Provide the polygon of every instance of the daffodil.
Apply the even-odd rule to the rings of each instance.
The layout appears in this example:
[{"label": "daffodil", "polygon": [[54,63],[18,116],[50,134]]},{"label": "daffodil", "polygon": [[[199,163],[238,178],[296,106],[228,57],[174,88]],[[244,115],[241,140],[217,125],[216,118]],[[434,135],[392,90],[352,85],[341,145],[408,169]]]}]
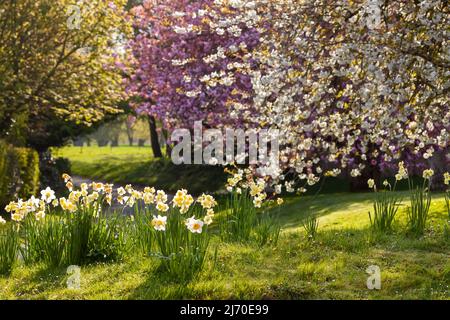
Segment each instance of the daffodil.
[{"label": "daffodil", "polygon": [[0,216],[0,225],[5,224],[6,224],[6,220],[4,218]]},{"label": "daffodil", "polygon": [[434,171],[431,169],[427,169],[423,171],[423,177],[424,179],[428,179],[428,180],[434,175]]},{"label": "daffodil", "polygon": [[282,205],[284,202],[285,201],[281,198],[277,198],[277,203],[278,205]]},{"label": "daffodil", "polygon": [[253,199],[253,203],[255,207],[256,208],[261,208],[262,204],[262,200],[259,198],[255,198]]},{"label": "daffodil", "polygon": [[41,221],[39,220],[43,220],[45,217],[45,211],[38,211],[35,215],[36,220]]},{"label": "daffodil", "polygon": [[444,183],[445,185],[449,185],[450,183],[450,173],[446,172],[445,174],[444,172]]},{"label": "daffodil", "polygon": [[144,193],[150,193],[154,194],[156,192],[155,189],[156,188],[150,187],[145,187],[144,189]]},{"label": "daffodil", "polygon": [[121,187],[117,189],[117,192],[119,196],[124,196],[126,194],[126,190],[122,187]]},{"label": "daffodil", "polygon": [[207,195],[203,194],[198,198],[198,201],[204,209],[210,209],[216,206],[217,204],[216,200],[211,195]]},{"label": "daffodil", "polygon": [[213,221],[212,215],[206,215],[203,220],[205,225],[210,225]]},{"label": "daffodil", "polygon": [[69,180],[66,184],[66,188],[70,191],[74,190],[73,189],[73,183],[70,181]]},{"label": "daffodil", "polygon": [[23,220],[24,216],[22,214],[18,213],[14,213],[11,215],[11,219],[14,221],[19,222]]},{"label": "daffodil", "polygon": [[104,190],[104,184],[102,183],[92,182],[92,190],[98,192],[103,192]]},{"label": "daffodil", "polygon": [[144,203],[148,205],[148,204],[152,204],[154,201],[154,197],[155,199],[154,193],[146,192],[144,192],[143,197],[143,199]]},{"label": "daffodil", "polygon": [[161,212],[167,212],[169,210],[169,206],[165,203],[161,202],[158,202],[156,206],[156,209]]},{"label": "daffodil", "polygon": [[159,216],[154,216],[154,218],[152,220],[152,226],[153,226],[155,230],[160,231],[165,231],[167,219],[167,217],[165,216],[157,215]]},{"label": "daffodil", "polygon": [[162,190],[158,190],[156,194],[155,202],[156,201],[158,203],[166,203],[167,201],[167,197],[166,193]]},{"label": "daffodil", "polygon": [[45,188],[47,189],[41,191],[41,199],[45,201],[47,203],[51,203],[55,198],[56,200],[55,192],[49,187]]},{"label": "daffodil", "polygon": [[182,207],[185,200],[186,194],[187,196],[187,191],[184,189],[180,190],[178,190],[175,195],[172,201],[175,208],[176,207]]},{"label": "daffodil", "polygon": [[113,190],[113,186],[115,185],[112,184],[105,184],[104,187],[104,192],[108,194],[112,194]]},{"label": "daffodil", "polygon": [[62,178],[63,178],[65,183],[66,183],[71,180],[73,179],[66,173],[64,173],[63,175],[62,173]]},{"label": "daffodil", "polygon": [[366,182],[368,183],[368,187],[371,189],[373,189],[375,187],[375,183],[374,179],[370,179]]},{"label": "daffodil", "polygon": [[105,201],[107,202],[110,207],[112,203],[112,194],[107,194],[105,197]]},{"label": "daffodil", "polygon": [[195,219],[195,216],[192,217],[186,220],[186,225],[189,231],[190,231],[193,233],[202,233],[202,230],[204,223],[203,221]]},{"label": "daffodil", "polygon": [[16,206],[15,202],[11,202],[4,208],[7,213],[11,213],[9,212],[13,211],[14,207]]}]

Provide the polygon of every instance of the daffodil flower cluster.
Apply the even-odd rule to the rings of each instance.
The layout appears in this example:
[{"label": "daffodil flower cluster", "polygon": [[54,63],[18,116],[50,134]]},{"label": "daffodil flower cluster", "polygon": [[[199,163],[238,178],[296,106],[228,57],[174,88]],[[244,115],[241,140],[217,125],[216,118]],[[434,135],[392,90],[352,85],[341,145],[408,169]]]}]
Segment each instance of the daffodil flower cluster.
[{"label": "daffodil flower cluster", "polygon": [[[217,202],[212,195],[203,194],[196,200],[184,189],[182,189],[177,191],[171,202],[173,207],[174,208],[178,208],[180,214],[184,214],[188,212],[192,205],[198,202],[206,213],[203,220],[197,219],[193,216],[185,220],[185,224],[188,230],[194,233],[201,233],[204,225],[209,225],[213,222],[214,212],[214,207],[217,206]],[[159,190],[156,194],[155,201],[157,210],[162,213],[166,212],[170,209],[166,203],[167,199],[167,195],[163,191]],[[151,224],[156,231],[166,231],[167,216],[158,214],[153,216]]]},{"label": "daffodil flower cluster", "polygon": [[[4,209],[11,214],[11,220],[21,223],[28,214],[33,213],[37,220],[43,219],[47,213],[53,208],[59,207],[64,211],[68,213],[75,213],[80,209],[87,207],[94,208],[94,213],[97,217],[102,210],[103,203],[112,206],[114,189],[112,184],[106,184],[98,182],[93,182],[90,184],[82,183],[79,190],[75,189],[73,183],[72,178],[67,174],[63,174],[63,178],[70,193],[67,198],[63,197],[57,199],[54,191],[48,187],[41,191],[41,198],[38,199],[33,196],[27,201],[20,199],[16,202],[10,202]],[[157,231],[166,231],[167,218],[164,214],[168,212],[170,208],[167,194],[162,190],[156,190],[152,187],[145,187],[143,191],[136,190],[130,184],[124,187],[120,187],[116,189],[117,198],[116,196],[117,203],[125,206],[132,207],[140,201],[146,206],[154,205],[158,214],[154,215],[151,224]],[[185,220],[185,224],[188,230],[194,233],[201,233],[204,225],[210,225],[213,221],[214,214],[214,209],[217,205],[217,202],[212,195],[202,194],[196,201],[184,188],[177,191],[171,202],[173,208],[178,209],[180,214],[186,214],[195,203],[199,204],[204,212],[204,219],[197,219],[193,216]],[[0,223],[4,223],[2,219]]]},{"label": "daffodil flower cluster", "polygon": [[54,191],[49,186],[40,192],[41,196],[39,200],[33,196],[26,201],[19,199],[15,202],[11,202],[5,207],[5,211],[11,214],[11,220],[18,222],[23,221],[26,216],[31,213],[35,216],[36,220],[40,220],[44,219],[47,212],[51,211],[52,208],[60,207],[64,211],[70,213],[75,213],[79,208],[88,207],[94,207],[96,216],[102,211],[101,202],[104,201],[111,206],[112,200],[113,185],[94,182],[90,184],[82,183],[79,190],[75,190],[73,185],[72,178],[67,174],[63,174],[63,178],[70,193],[67,198],[63,197],[57,199]]},{"label": "daffodil flower cluster", "polygon": [[[265,200],[270,199],[266,191],[268,185],[266,180],[262,178],[258,178],[255,180],[252,170],[248,168],[244,169],[238,169],[234,171],[228,168],[224,170],[232,176],[228,178],[226,188],[229,193],[234,191],[239,194],[242,194],[242,190],[248,190],[249,194],[253,200],[253,204],[255,208],[261,208]],[[281,194],[281,186],[275,186],[275,194]],[[283,204],[283,198],[277,198],[277,204],[279,205]]]}]

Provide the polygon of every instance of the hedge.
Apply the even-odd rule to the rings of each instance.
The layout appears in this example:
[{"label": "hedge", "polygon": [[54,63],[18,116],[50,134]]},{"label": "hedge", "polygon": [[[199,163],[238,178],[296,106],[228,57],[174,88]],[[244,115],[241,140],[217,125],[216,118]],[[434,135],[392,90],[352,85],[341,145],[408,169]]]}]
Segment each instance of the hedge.
[{"label": "hedge", "polygon": [[14,147],[0,140],[0,212],[8,202],[19,197],[25,199],[37,193],[39,188],[39,177],[40,173],[39,166],[39,155],[35,150],[27,148],[20,148]]}]

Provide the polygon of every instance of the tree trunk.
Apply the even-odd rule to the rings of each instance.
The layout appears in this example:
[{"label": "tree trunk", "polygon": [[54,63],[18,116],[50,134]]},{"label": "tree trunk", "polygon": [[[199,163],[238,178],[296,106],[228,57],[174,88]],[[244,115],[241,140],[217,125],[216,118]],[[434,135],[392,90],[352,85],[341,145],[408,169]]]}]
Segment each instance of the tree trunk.
[{"label": "tree trunk", "polygon": [[166,156],[169,158],[171,157],[172,147],[170,143],[169,142],[168,134],[167,130],[163,130],[162,133],[163,134],[166,148],[165,149]]},{"label": "tree trunk", "polygon": [[160,145],[156,128],[156,119],[152,116],[149,115],[148,118],[150,133],[150,140],[153,153],[154,157],[157,158],[162,158],[163,156]]}]

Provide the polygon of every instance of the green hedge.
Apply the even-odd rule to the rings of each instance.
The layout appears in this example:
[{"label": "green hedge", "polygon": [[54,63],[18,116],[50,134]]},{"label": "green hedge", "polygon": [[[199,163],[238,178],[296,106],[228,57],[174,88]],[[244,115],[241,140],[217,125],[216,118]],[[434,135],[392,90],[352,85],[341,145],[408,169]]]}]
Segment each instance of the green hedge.
[{"label": "green hedge", "polygon": [[40,173],[39,166],[39,156],[36,151],[28,148],[20,148],[14,147],[0,140],[0,212],[9,201],[14,200],[18,197],[25,199],[32,195],[36,195],[39,188],[39,177]]}]

